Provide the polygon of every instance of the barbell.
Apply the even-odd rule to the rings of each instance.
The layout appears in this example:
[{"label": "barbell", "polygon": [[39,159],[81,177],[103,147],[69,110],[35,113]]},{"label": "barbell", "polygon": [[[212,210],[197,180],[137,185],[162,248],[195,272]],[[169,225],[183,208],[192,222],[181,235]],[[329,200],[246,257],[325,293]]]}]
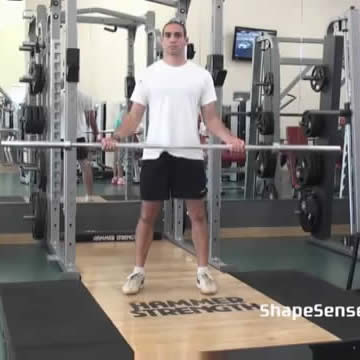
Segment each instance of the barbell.
[{"label": "barbell", "polygon": [[[70,150],[74,148],[97,148],[102,149],[103,145],[100,143],[80,143],[68,141],[48,142],[50,141],[12,141],[4,140],[0,142],[0,147],[34,148],[43,149],[57,149]],[[280,152],[284,151],[287,152],[291,151],[320,152],[342,152],[341,146],[325,145],[285,145],[278,143],[274,143],[270,145],[245,145],[245,151],[267,151]],[[202,144],[190,146],[172,146],[174,145],[166,146],[157,144],[139,143],[117,143],[116,148],[143,149],[152,149],[175,150],[194,150],[198,149],[203,150],[231,150],[233,146],[224,144]]]}]

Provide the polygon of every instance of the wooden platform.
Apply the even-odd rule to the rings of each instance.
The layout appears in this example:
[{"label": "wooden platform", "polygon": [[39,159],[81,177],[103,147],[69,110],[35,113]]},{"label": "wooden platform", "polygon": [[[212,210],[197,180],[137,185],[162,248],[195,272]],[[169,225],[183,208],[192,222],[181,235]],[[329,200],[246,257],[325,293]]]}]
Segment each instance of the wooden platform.
[{"label": "wooden platform", "polygon": [[218,295],[208,297],[201,295],[195,285],[196,260],[192,255],[166,241],[155,241],[152,246],[146,268],[146,280],[145,289],[138,295],[129,297],[122,294],[121,287],[126,277],[133,268],[134,254],[134,243],[77,244],[77,265],[82,275],[82,280],[95,298],[134,350],[136,360],[150,359],[155,360],[159,359],[176,360],[207,359],[205,352],[234,349],[301,344],[334,341],[340,340],[330,333],[303,318],[293,319],[285,317],[276,317],[268,318],[262,317],[259,308],[261,304],[281,305],[229,275],[211,270],[219,285]]}]

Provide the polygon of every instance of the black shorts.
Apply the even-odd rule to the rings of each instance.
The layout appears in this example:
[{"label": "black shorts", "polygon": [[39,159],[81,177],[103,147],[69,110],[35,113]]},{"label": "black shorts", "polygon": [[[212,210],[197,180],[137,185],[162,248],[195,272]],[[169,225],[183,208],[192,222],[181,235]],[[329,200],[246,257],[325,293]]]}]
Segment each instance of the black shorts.
[{"label": "black shorts", "polygon": [[203,160],[193,160],[173,156],[164,151],[158,159],[150,160],[143,160],[140,177],[140,187],[141,199],[147,201],[157,201],[168,200],[169,198],[186,199],[203,199],[207,193],[205,168]]},{"label": "black shorts", "polygon": [[[81,160],[79,161],[86,159],[88,156],[88,149],[85,147],[80,147],[75,150],[77,150],[76,155],[77,153],[77,160]],[[86,141],[85,137],[81,137],[76,139],[76,142],[81,143],[85,143]],[[63,151],[61,151],[61,158],[63,161]],[[63,141],[62,139],[61,141]]]}]

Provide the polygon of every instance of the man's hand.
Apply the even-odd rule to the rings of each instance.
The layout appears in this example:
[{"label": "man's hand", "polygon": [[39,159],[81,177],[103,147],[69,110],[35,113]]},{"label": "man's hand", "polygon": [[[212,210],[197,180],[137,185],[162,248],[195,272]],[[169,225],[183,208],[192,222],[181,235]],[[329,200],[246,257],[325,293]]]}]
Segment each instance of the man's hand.
[{"label": "man's hand", "polygon": [[118,148],[116,147],[117,141],[112,137],[105,137],[101,140],[102,146],[103,151],[114,151]]},{"label": "man's hand", "polygon": [[229,145],[231,145],[231,151],[238,152],[245,152],[245,142],[241,139],[235,136],[231,136],[226,140],[226,144]]}]

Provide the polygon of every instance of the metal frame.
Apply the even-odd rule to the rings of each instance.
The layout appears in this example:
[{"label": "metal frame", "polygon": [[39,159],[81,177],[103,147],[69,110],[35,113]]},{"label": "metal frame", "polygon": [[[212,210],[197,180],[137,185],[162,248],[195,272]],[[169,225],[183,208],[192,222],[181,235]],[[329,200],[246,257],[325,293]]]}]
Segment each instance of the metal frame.
[{"label": "metal frame", "polygon": [[[208,200],[207,204],[209,229],[209,263],[219,268],[223,267],[225,265],[220,259],[220,221],[221,199],[221,171],[222,167],[221,162],[221,152],[210,152],[208,159]],[[211,54],[224,56],[223,20],[224,16],[223,0],[212,0],[212,7],[211,40]],[[223,87],[216,87],[216,92],[217,98],[216,109],[218,114],[222,119]],[[220,139],[214,136],[210,136],[208,143],[212,145],[220,143]]]},{"label": "metal frame", "polygon": [[[280,143],[280,103],[281,99],[280,90],[280,56],[278,39],[274,36],[268,35],[264,35],[257,38],[253,51],[253,83],[251,97],[251,117],[249,131],[249,144],[258,144],[261,139],[265,145],[273,142]],[[262,103],[264,112],[271,111],[274,115],[274,131],[273,135],[261,136],[257,130],[255,117],[258,108]],[[246,160],[245,185],[245,190],[244,195],[246,199],[254,199],[255,195],[256,183],[257,177],[254,170],[255,154],[251,154]],[[270,96],[266,96],[259,85],[265,82],[265,74],[270,72],[273,74],[273,94]],[[274,178],[263,179],[264,184],[274,184],[277,189],[276,184],[282,179],[279,179],[280,169],[279,159],[278,159]]]},{"label": "metal frame", "polygon": [[351,158],[349,171],[351,171],[349,178],[350,184],[349,188],[350,202],[352,206],[351,211],[352,217],[351,221],[352,227],[352,234],[360,234],[360,170],[357,165],[360,160],[360,144],[358,140],[360,137],[360,101],[358,97],[360,96],[360,85],[357,79],[360,72],[360,49],[358,45],[360,28],[360,10],[352,9],[347,12],[348,24],[348,30],[347,34],[348,38],[348,43],[345,47],[345,51],[346,65],[350,68],[346,72],[346,81],[347,87],[350,91],[349,98],[351,105],[352,114],[351,129]]},{"label": "metal frame", "polygon": [[[348,290],[352,289],[354,275],[356,264],[359,259],[360,206],[360,171],[357,165],[360,159],[360,144],[357,140],[360,135],[360,103],[359,99],[360,91],[360,85],[357,80],[360,73],[360,49],[358,45],[360,39],[359,35],[360,31],[360,11],[352,6],[344,15],[332,20],[327,27],[326,33],[329,35],[336,33],[342,33],[344,40],[344,53],[346,100],[350,105],[351,113],[351,121],[345,125],[345,133],[343,161],[347,163],[342,165],[347,167],[347,174],[349,202],[350,224],[350,236],[354,241],[350,247],[331,240],[327,241],[320,241],[312,238],[311,243],[352,257],[352,262],[349,271],[348,281],[346,287]],[[344,170],[342,175],[346,176]]]},{"label": "metal frame", "polygon": [[191,0],[147,0],[145,1],[156,3],[162,5],[169,6],[177,9],[177,11],[175,17],[182,20],[182,21],[186,22],[187,15],[189,11]]},{"label": "metal frame", "polygon": [[[72,276],[79,276],[75,265],[76,247],[76,158],[75,146],[76,121],[71,121],[77,112],[77,83],[65,82],[65,137],[64,142],[60,142],[61,101],[61,82],[62,68],[60,28],[63,22],[67,28],[66,35],[66,49],[77,49],[77,23],[103,24],[127,29],[129,33],[128,44],[128,76],[134,76],[134,44],[137,27],[144,24],[148,37],[148,50],[147,63],[151,64],[159,50],[159,34],[155,28],[155,14],[148,11],[144,17],[139,17],[100,8],[77,9],[77,2],[73,0],[67,0],[64,12],[61,8],[61,0],[51,0],[48,18],[46,6],[37,6],[37,16],[30,19],[36,24],[30,28],[29,37],[31,42],[36,42],[36,30],[40,30],[42,37],[42,46],[41,54],[36,54],[36,60],[48,65],[48,83],[41,96],[31,97],[30,102],[44,105],[47,109],[48,123],[48,143],[53,146],[35,146],[40,143],[44,145],[47,141],[33,141],[29,139],[32,144],[28,147],[43,148],[50,148],[48,176],[49,182],[47,198],[48,218],[46,244],[49,251],[49,259],[57,262],[63,271]],[[64,218],[64,241],[60,243],[61,214]],[[60,201],[62,176],[63,174],[63,195],[64,203],[62,214]],[[60,156],[60,149],[67,149],[64,153],[64,170],[62,175],[62,163]],[[88,16],[84,15],[98,13],[105,15],[104,17]],[[74,146],[66,146],[70,143],[74,143]],[[59,146],[54,146],[57,142]]]},{"label": "metal frame", "polygon": [[[63,175],[64,193],[64,203],[63,207],[64,223],[64,241],[61,248],[64,262],[63,269],[67,272],[77,272],[75,263],[76,253],[76,199],[77,191],[76,168],[76,150],[74,148],[64,153],[64,171]],[[77,116],[77,94],[78,86],[77,82],[71,82],[65,81],[65,137],[64,141],[76,141],[77,120],[73,118]],[[65,4],[66,30],[66,49],[76,49],[78,45],[77,16],[76,18],[77,8],[77,0],[67,0]],[[67,57],[65,60],[66,69],[69,66]]]},{"label": "metal frame", "polygon": [[[134,49],[136,34],[138,27],[144,25],[147,35],[147,64],[149,65],[154,62],[158,46],[157,38],[159,35],[155,28],[155,16],[154,12],[149,11],[143,17],[135,16],[123,13],[102,8],[95,7],[93,8],[85,8],[77,10],[77,23],[98,24],[111,26],[124,29],[128,31],[127,54],[127,77],[135,77]],[[133,183],[132,175],[134,172],[134,153],[127,148],[125,150],[124,162],[125,174],[126,172],[124,190],[125,200],[128,200],[131,195],[131,191],[130,188]],[[101,14],[107,17],[91,16],[85,16],[89,14]],[[127,102],[128,109],[130,106],[130,100],[128,97]],[[130,142],[131,137],[125,140]]]},{"label": "metal frame", "polygon": [[[257,136],[256,120],[255,115],[259,106],[261,103],[261,88],[256,84],[262,82],[262,69],[263,63],[261,42],[256,41],[253,48],[252,75],[252,85],[250,99],[250,110],[251,114],[248,132],[248,144],[256,144],[258,141]],[[245,184],[244,199],[254,199],[255,191],[255,185],[256,179],[255,170],[253,165],[255,162],[255,154],[249,154],[246,158]]]},{"label": "metal frame", "polygon": [[[61,68],[62,64],[61,51],[61,2],[56,0],[52,0],[49,11],[49,55],[49,103],[48,112],[49,116],[48,137],[51,141],[61,141],[61,83],[62,73]],[[62,262],[60,246],[60,206],[62,166],[60,149],[50,149],[48,176],[49,181],[48,202],[48,210],[47,239],[47,244],[50,254],[55,254],[49,258]]]},{"label": "metal frame", "polygon": [[[67,140],[63,141],[54,142],[46,141],[1,141],[0,146],[10,147],[50,149],[53,148],[62,149],[66,151],[71,151],[74,149],[83,147],[93,149],[102,149],[102,144],[96,142],[94,143],[79,143],[72,140]],[[270,150],[274,152],[289,151],[318,152],[341,152],[341,146],[333,145],[281,145],[279,142],[266,145],[247,145],[244,150],[249,152],[256,151]],[[189,146],[165,146],[156,144],[140,143],[117,143],[115,148],[144,149],[161,149],[165,150],[182,149],[190,150],[188,149],[215,150],[230,150],[232,146],[224,144],[217,143],[204,144]]]},{"label": "metal frame", "polygon": [[322,59],[312,58],[294,58],[282,57],[284,58],[280,58],[280,65],[286,65],[301,66],[308,65],[312,66],[317,65],[321,65],[323,64],[323,60]]},{"label": "metal frame", "polygon": [[5,99],[10,103],[12,103],[13,102],[9,95],[6,93],[4,89],[0,86],[0,92]]},{"label": "metal frame", "polygon": [[[260,104],[264,104],[264,111],[272,111],[274,114],[274,135],[272,141],[276,142],[280,142],[280,110],[281,110],[295,100],[293,99],[282,105],[281,102],[300,80],[303,80],[306,75],[311,69],[313,65],[318,65],[323,63],[323,59],[297,58],[292,58],[280,57],[279,47],[279,43],[309,44],[324,44],[324,39],[303,38],[277,37],[270,35],[264,35],[258,38],[253,50],[253,60],[252,67],[253,77],[253,82],[251,94],[251,116],[249,130],[249,144],[257,144],[260,139],[256,126],[256,111]],[[249,154],[246,160],[245,183],[245,190],[244,195],[245,199],[255,199],[256,177],[253,166],[255,159],[255,154]],[[306,66],[280,93],[280,71],[281,65],[297,65]],[[261,89],[258,84],[264,82],[264,72],[271,71],[274,75],[274,89],[272,97],[263,96]],[[281,182],[278,162],[274,179],[264,179],[266,184],[273,182],[275,185]],[[265,136],[261,138],[265,142],[269,141],[270,136]]]}]

